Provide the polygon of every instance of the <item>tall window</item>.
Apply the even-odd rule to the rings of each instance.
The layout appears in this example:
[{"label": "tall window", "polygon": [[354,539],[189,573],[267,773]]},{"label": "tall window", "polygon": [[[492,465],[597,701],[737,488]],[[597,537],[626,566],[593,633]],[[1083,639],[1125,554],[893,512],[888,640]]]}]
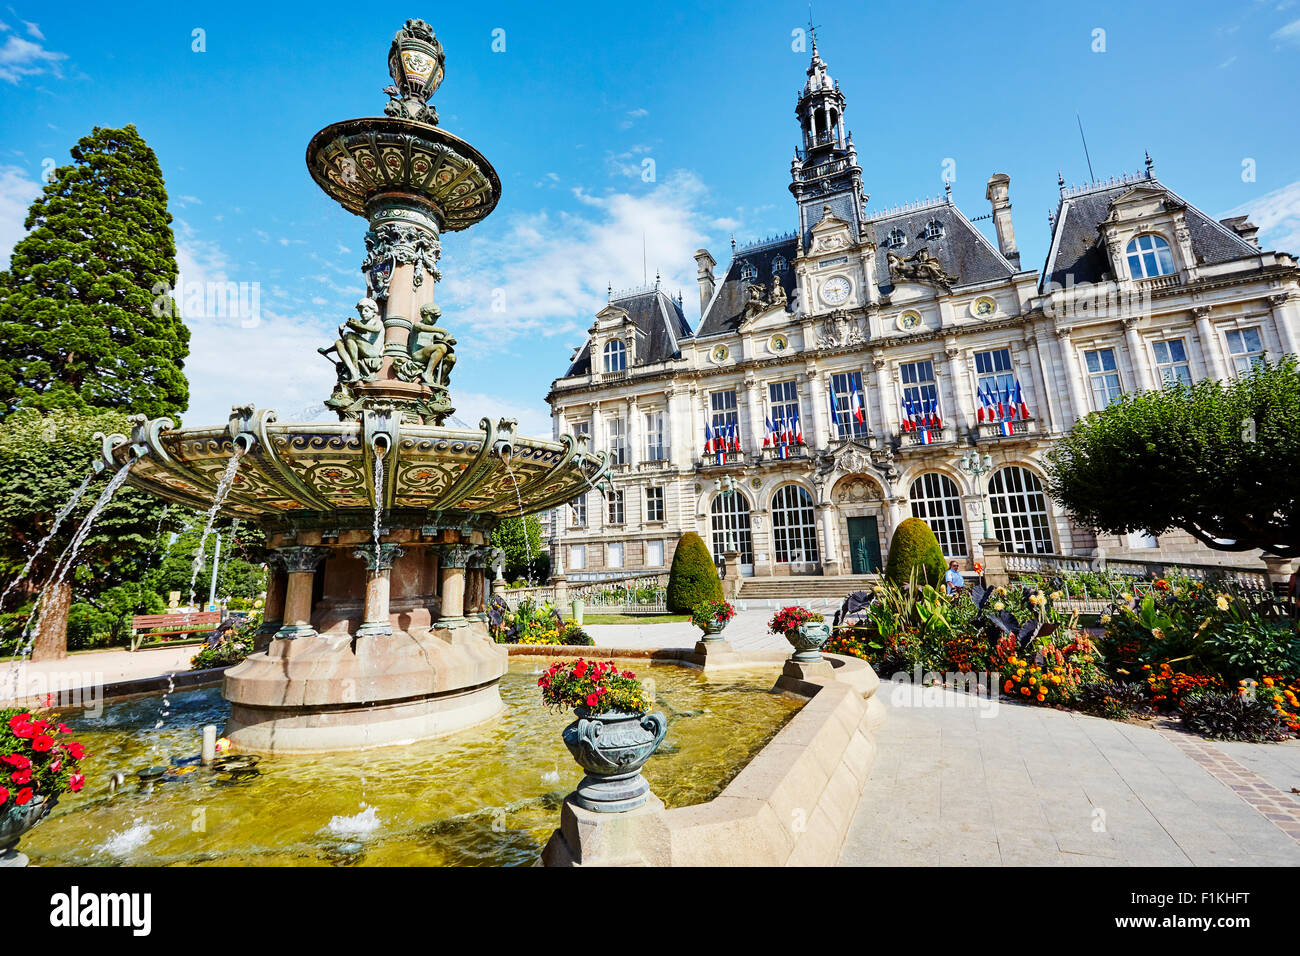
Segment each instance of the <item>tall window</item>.
[{"label": "tall window", "polygon": [[1191,377],[1184,339],[1174,339],[1154,342],[1152,345],[1157,369],[1162,386],[1176,383],[1191,384]]},{"label": "tall window", "polygon": [[611,525],[622,525],[624,521],[625,510],[624,507],[624,491],[611,491],[608,496],[608,523]]},{"label": "tall window", "polygon": [[1006,395],[1013,391],[1015,378],[1012,368],[1011,353],[1009,347],[982,352],[976,352],[974,356],[979,389],[987,392]]},{"label": "tall window", "polygon": [[916,407],[924,409],[926,400],[932,402],[934,408],[938,408],[938,396],[932,361],[926,360],[917,362],[900,364],[900,379],[905,403],[909,401]]},{"label": "tall window", "polygon": [[1262,360],[1264,351],[1260,327],[1251,327],[1246,329],[1227,331],[1226,338],[1235,373],[1240,376],[1248,372],[1255,363]]},{"label": "tall window", "polygon": [[[866,439],[869,433],[866,406],[866,397],[860,372],[832,374],[831,379],[831,390],[834,406],[834,424],[838,440],[845,440],[849,438]],[[853,410],[853,398],[855,394],[859,405],[863,412],[863,421],[859,424]]]},{"label": "tall window", "polygon": [[711,507],[711,537],[714,560],[720,561],[728,550],[739,551],[741,564],[753,564],[753,555],[749,502],[742,492],[715,495]]},{"label": "tall window", "polygon": [[588,439],[587,449],[590,450],[591,423],[587,421],[573,423],[572,428],[573,435],[577,438],[584,436]]},{"label": "tall window", "polygon": [[664,487],[646,487],[645,492],[645,522],[661,522],[665,520]]},{"label": "tall window", "polygon": [[572,545],[569,550],[569,570],[584,570],[586,566],[586,552],[585,545]]},{"label": "tall window", "polygon": [[625,422],[620,418],[612,418],[608,421],[610,444],[610,462],[614,465],[623,465],[627,463]]},{"label": "tall window", "polygon": [[648,567],[661,567],[665,564],[664,557],[664,540],[652,540],[646,542],[645,559],[645,565]]},{"label": "tall window", "polygon": [[794,430],[795,421],[799,416],[799,407],[796,382],[792,380],[784,382],[770,383],[769,388],[770,412],[773,425],[779,434]]},{"label": "tall window", "polygon": [[624,551],[622,542],[612,542],[607,545],[607,559],[606,566],[609,568],[622,568],[624,565]]},{"label": "tall window", "polygon": [[742,281],[751,282],[757,279],[757,269],[750,263],[746,261],[741,265],[740,276]]},{"label": "tall window", "polygon": [[1173,274],[1175,270],[1170,247],[1167,241],[1159,235],[1147,234],[1135,238],[1128,244],[1126,252],[1130,276],[1135,279],[1145,278]]},{"label": "tall window", "polygon": [[667,458],[664,440],[664,412],[650,412],[645,415],[646,441],[646,461],[661,461]]},{"label": "tall window", "polygon": [[711,425],[715,439],[721,434],[720,429],[726,430],[732,426],[736,426],[736,436],[740,436],[738,421],[737,401],[735,390],[715,392],[710,395],[711,410],[712,414]]},{"label": "tall window", "polygon": [[622,340],[612,339],[604,346],[604,372],[616,372],[625,370],[627,366],[626,346]]},{"label": "tall window", "polygon": [[911,486],[909,493],[912,515],[924,521],[934,533],[945,556],[952,557],[966,556],[967,550],[961,501],[957,485],[946,475],[931,472],[922,474]]},{"label": "tall window", "polygon": [[818,561],[814,505],[812,497],[808,491],[799,485],[787,485],[777,490],[772,501],[771,512],[775,558],[777,563],[814,563]]},{"label": "tall window", "polygon": [[1052,541],[1043,486],[1037,476],[1023,468],[1009,465],[994,472],[989,481],[989,502],[994,532],[1004,549],[1024,553],[1052,553]]},{"label": "tall window", "polygon": [[1093,398],[1094,410],[1100,411],[1120,397],[1122,390],[1114,349],[1087,350],[1084,354]]},{"label": "tall window", "polygon": [[577,527],[585,527],[587,524],[587,496],[585,493],[572,501],[571,505],[573,513],[573,524]]}]

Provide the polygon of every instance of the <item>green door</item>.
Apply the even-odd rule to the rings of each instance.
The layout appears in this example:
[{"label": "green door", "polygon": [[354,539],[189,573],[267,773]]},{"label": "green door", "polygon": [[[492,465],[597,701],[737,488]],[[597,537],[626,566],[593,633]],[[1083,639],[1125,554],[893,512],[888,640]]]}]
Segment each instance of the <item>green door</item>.
[{"label": "green door", "polygon": [[876,516],[847,518],[852,573],[857,574],[878,573],[882,566]]}]

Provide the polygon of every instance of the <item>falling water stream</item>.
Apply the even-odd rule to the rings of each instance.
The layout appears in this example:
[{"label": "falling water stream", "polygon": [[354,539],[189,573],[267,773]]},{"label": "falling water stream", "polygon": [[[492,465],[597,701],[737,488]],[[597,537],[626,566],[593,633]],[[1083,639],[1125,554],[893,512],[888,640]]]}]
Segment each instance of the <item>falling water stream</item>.
[{"label": "falling water stream", "polygon": [[241,459],[244,453],[244,448],[236,443],[232,455],[218,483],[211,506],[207,514],[205,526],[194,559],[188,595],[188,603],[193,606],[197,578],[204,560],[206,542],[212,530],[216,517],[232,486]]},{"label": "falling water stream", "polygon": [[35,561],[44,551],[47,545],[58,531],[64,521],[78,503],[96,473],[92,470],[86,476],[67,502],[56,515],[49,531],[40,541],[20,572],[14,580],[8,585],[0,596],[0,607],[3,607],[5,601],[13,589],[27,577]]},{"label": "falling water stream", "polygon": [[384,469],[384,451],[376,444],[375,449],[374,476],[374,500],[375,504],[373,528],[373,540],[375,548],[376,562],[380,557],[381,522],[383,510]]},{"label": "falling water stream", "polygon": [[83,519],[72,539],[59,558],[36,603],[25,625],[19,653],[13,658],[8,673],[9,690],[7,696],[16,698],[29,656],[40,633],[47,604],[45,599],[51,588],[62,584],[84,545],[97,518],[129,475],[133,462],[128,462],[117,471],[103,489]]}]

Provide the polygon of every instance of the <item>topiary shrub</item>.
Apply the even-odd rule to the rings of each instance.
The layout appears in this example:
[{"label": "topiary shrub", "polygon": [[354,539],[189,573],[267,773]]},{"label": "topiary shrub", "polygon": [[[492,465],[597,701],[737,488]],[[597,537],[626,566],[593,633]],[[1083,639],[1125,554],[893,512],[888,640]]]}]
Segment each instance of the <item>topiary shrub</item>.
[{"label": "topiary shrub", "polygon": [[725,601],[723,587],[708,547],[697,533],[687,531],[679,540],[672,561],[666,595],[666,606],[670,613],[690,613],[695,606],[706,601]]},{"label": "topiary shrub", "polygon": [[920,519],[912,517],[901,522],[895,530],[889,546],[885,575],[888,580],[900,586],[908,585],[915,567],[918,584],[927,583],[935,587],[940,586],[946,569],[946,563],[940,546],[934,534],[926,523]]}]

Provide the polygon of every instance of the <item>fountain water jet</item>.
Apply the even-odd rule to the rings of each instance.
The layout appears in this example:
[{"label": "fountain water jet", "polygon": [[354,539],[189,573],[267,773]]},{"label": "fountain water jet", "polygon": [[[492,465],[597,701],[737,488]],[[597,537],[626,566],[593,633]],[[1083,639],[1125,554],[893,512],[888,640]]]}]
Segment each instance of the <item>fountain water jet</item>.
[{"label": "fountain water jet", "polygon": [[[493,166],[471,145],[440,128],[429,99],[444,78],[444,49],[425,22],[410,19],[392,40],[388,62],[393,81],[383,116],[345,120],[320,131],[307,147],[307,166],[317,184],[346,210],[367,219],[364,294],[331,345],[317,350],[334,362],[338,381],[327,403],[339,422],[279,422],[274,412],[236,405],[226,426],[176,429],[170,420],[135,417],[131,434],[104,438],[104,461],[118,469],[133,455],[142,456],[130,476],[133,485],[169,500],[256,521],[267,535],[272,570],[264,618],[264,649],[226,672],[223,690],[232,707],[225,735],[240,749],[287,752],[351,749],[443,735],[496,718],[503,708],[498,688],[509,655],[491,640],[484,611],[492,531],[504,517],[536,513],[567,502],[608,473],[606,454],[587,455],[570,434],[555,440],[518,437],[512,419],[481,419],[477,429],[448,425],[456,342],[434,301],[443,233],[467,228],[490,214],[502,190]],[[243,448],[239,484],[222,489],[220,480]]]},{"label": "fountain water jet", "polygon": [[12,590],[27,577],[34,563],[44,551],[50,541],[58,531],[65,519],[77,505],[92,480],[98,472],[92,469],[86,476],[63,507],[57,512],[49,531],[40,541],[20,572],[6,587],[0,597],[0,608],[2,608]]}]

